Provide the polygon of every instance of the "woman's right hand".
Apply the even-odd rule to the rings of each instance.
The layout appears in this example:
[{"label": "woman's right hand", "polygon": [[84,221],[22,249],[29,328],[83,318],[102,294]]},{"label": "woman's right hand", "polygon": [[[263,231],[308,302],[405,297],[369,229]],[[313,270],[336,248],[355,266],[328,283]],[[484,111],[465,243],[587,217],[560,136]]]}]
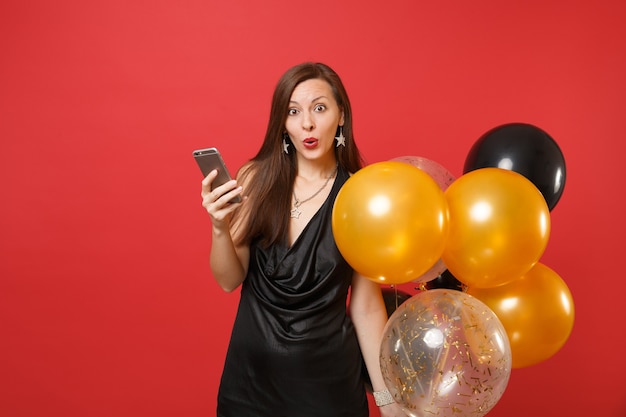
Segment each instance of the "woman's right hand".
[{"label": "woman's right hand", "polygon": [[242,187],[238,185],[236,180],[232,180],[211,190],[211,185],[217,174],[217,170],[213,170],[202,180],[202,189],[201,193],[202,199],[202,206],[206,209],[210,216],[214,227],[223,230],[228,230],[230,223],[230,219],[234,210],[238,208],[243,203],[231,203],[230,200],[243,192]]}]

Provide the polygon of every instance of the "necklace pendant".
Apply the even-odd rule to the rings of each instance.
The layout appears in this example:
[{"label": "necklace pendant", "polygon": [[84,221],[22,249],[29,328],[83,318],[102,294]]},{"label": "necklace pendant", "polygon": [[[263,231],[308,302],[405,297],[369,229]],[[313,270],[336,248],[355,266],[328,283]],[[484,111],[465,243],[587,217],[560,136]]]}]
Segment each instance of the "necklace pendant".
[{"label": "necklace pendant", "polygon": [[290,212],[290,217],[293,218],[299,219],[299,218],[302,213],[298,208],[299,207],[295,206],[294,207]]}]

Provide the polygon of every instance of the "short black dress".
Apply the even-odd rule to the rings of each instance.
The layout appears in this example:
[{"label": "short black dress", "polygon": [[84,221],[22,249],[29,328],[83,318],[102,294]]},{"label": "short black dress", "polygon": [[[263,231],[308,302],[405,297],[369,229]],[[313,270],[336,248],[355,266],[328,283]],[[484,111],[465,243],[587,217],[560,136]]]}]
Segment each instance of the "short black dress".
[{"label": "short black dress", "polygon": [[340,168],[329,196],[291,247],[275,245],[265,249],[253,243],[250,249],[250,262],[248,274],[242,285],[240,302],[230,341],[218,395],[218,417],[368,417],[368,406],[362,376],[362,359],[354,327],[346,311],[346,302],[353,272],[336,247],[332,231],[332,207],[338,192],[350,175]]}]

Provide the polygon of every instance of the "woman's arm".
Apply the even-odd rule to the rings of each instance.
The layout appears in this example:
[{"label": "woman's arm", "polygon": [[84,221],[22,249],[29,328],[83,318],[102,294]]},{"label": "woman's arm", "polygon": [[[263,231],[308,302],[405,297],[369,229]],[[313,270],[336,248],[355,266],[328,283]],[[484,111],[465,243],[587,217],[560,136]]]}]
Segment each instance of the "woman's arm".
[{"label": "woman's arm", "polygon": [[240,203],[228,203],[234,195],[240,195],[243,189],[233,180],[211,191],[211,182],[215,179],[217,172],[213,170],[202,182],[202,191],[203,205],[211,217],[212,227],[212,240],[210,254],[210,265],[214,277],[222,289],[228,292],[235,290],[244,280],[247,272],[249,257],[249,248],[248,244],[236,245],[237,233],[245,224],[245,210],[240,210],[237,217],[233,220],[233,215],[236,209],[245,204],[246,198]]},{"label": "woman's arm", "polygon": [[[359,343],[374,392],[382,392],[387,390],[385,385],[380,366],[380,350],[384,327],[388,319],[385,305],[379,285],[355,272],[353,277],[349,308],[350,315],[355,327]],[[381,416],[390,416],[405,417],[406,415],[396,403],[380,406]]]}]

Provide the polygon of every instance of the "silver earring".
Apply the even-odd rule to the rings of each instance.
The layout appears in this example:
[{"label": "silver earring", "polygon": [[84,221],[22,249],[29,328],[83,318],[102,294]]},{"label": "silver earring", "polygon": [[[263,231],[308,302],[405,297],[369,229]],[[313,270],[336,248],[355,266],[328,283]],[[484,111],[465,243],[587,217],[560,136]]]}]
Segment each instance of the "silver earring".
[{"label": "silver earring", "polygon": [[287,132],[283,133],[283,141],[282,139],[283,146],[283,150],[285,154],[289,154],[288,149],[289,145],[288,140],[289,140],[289,136]]},{"label": "silver earring", "polygon": [[335,137],[335,141],[336,139],[337,141],[336,147],[342,146],[345,147],[345,141],[346,139],[343,134],[343,126],[339,126],[339,135]]}]

